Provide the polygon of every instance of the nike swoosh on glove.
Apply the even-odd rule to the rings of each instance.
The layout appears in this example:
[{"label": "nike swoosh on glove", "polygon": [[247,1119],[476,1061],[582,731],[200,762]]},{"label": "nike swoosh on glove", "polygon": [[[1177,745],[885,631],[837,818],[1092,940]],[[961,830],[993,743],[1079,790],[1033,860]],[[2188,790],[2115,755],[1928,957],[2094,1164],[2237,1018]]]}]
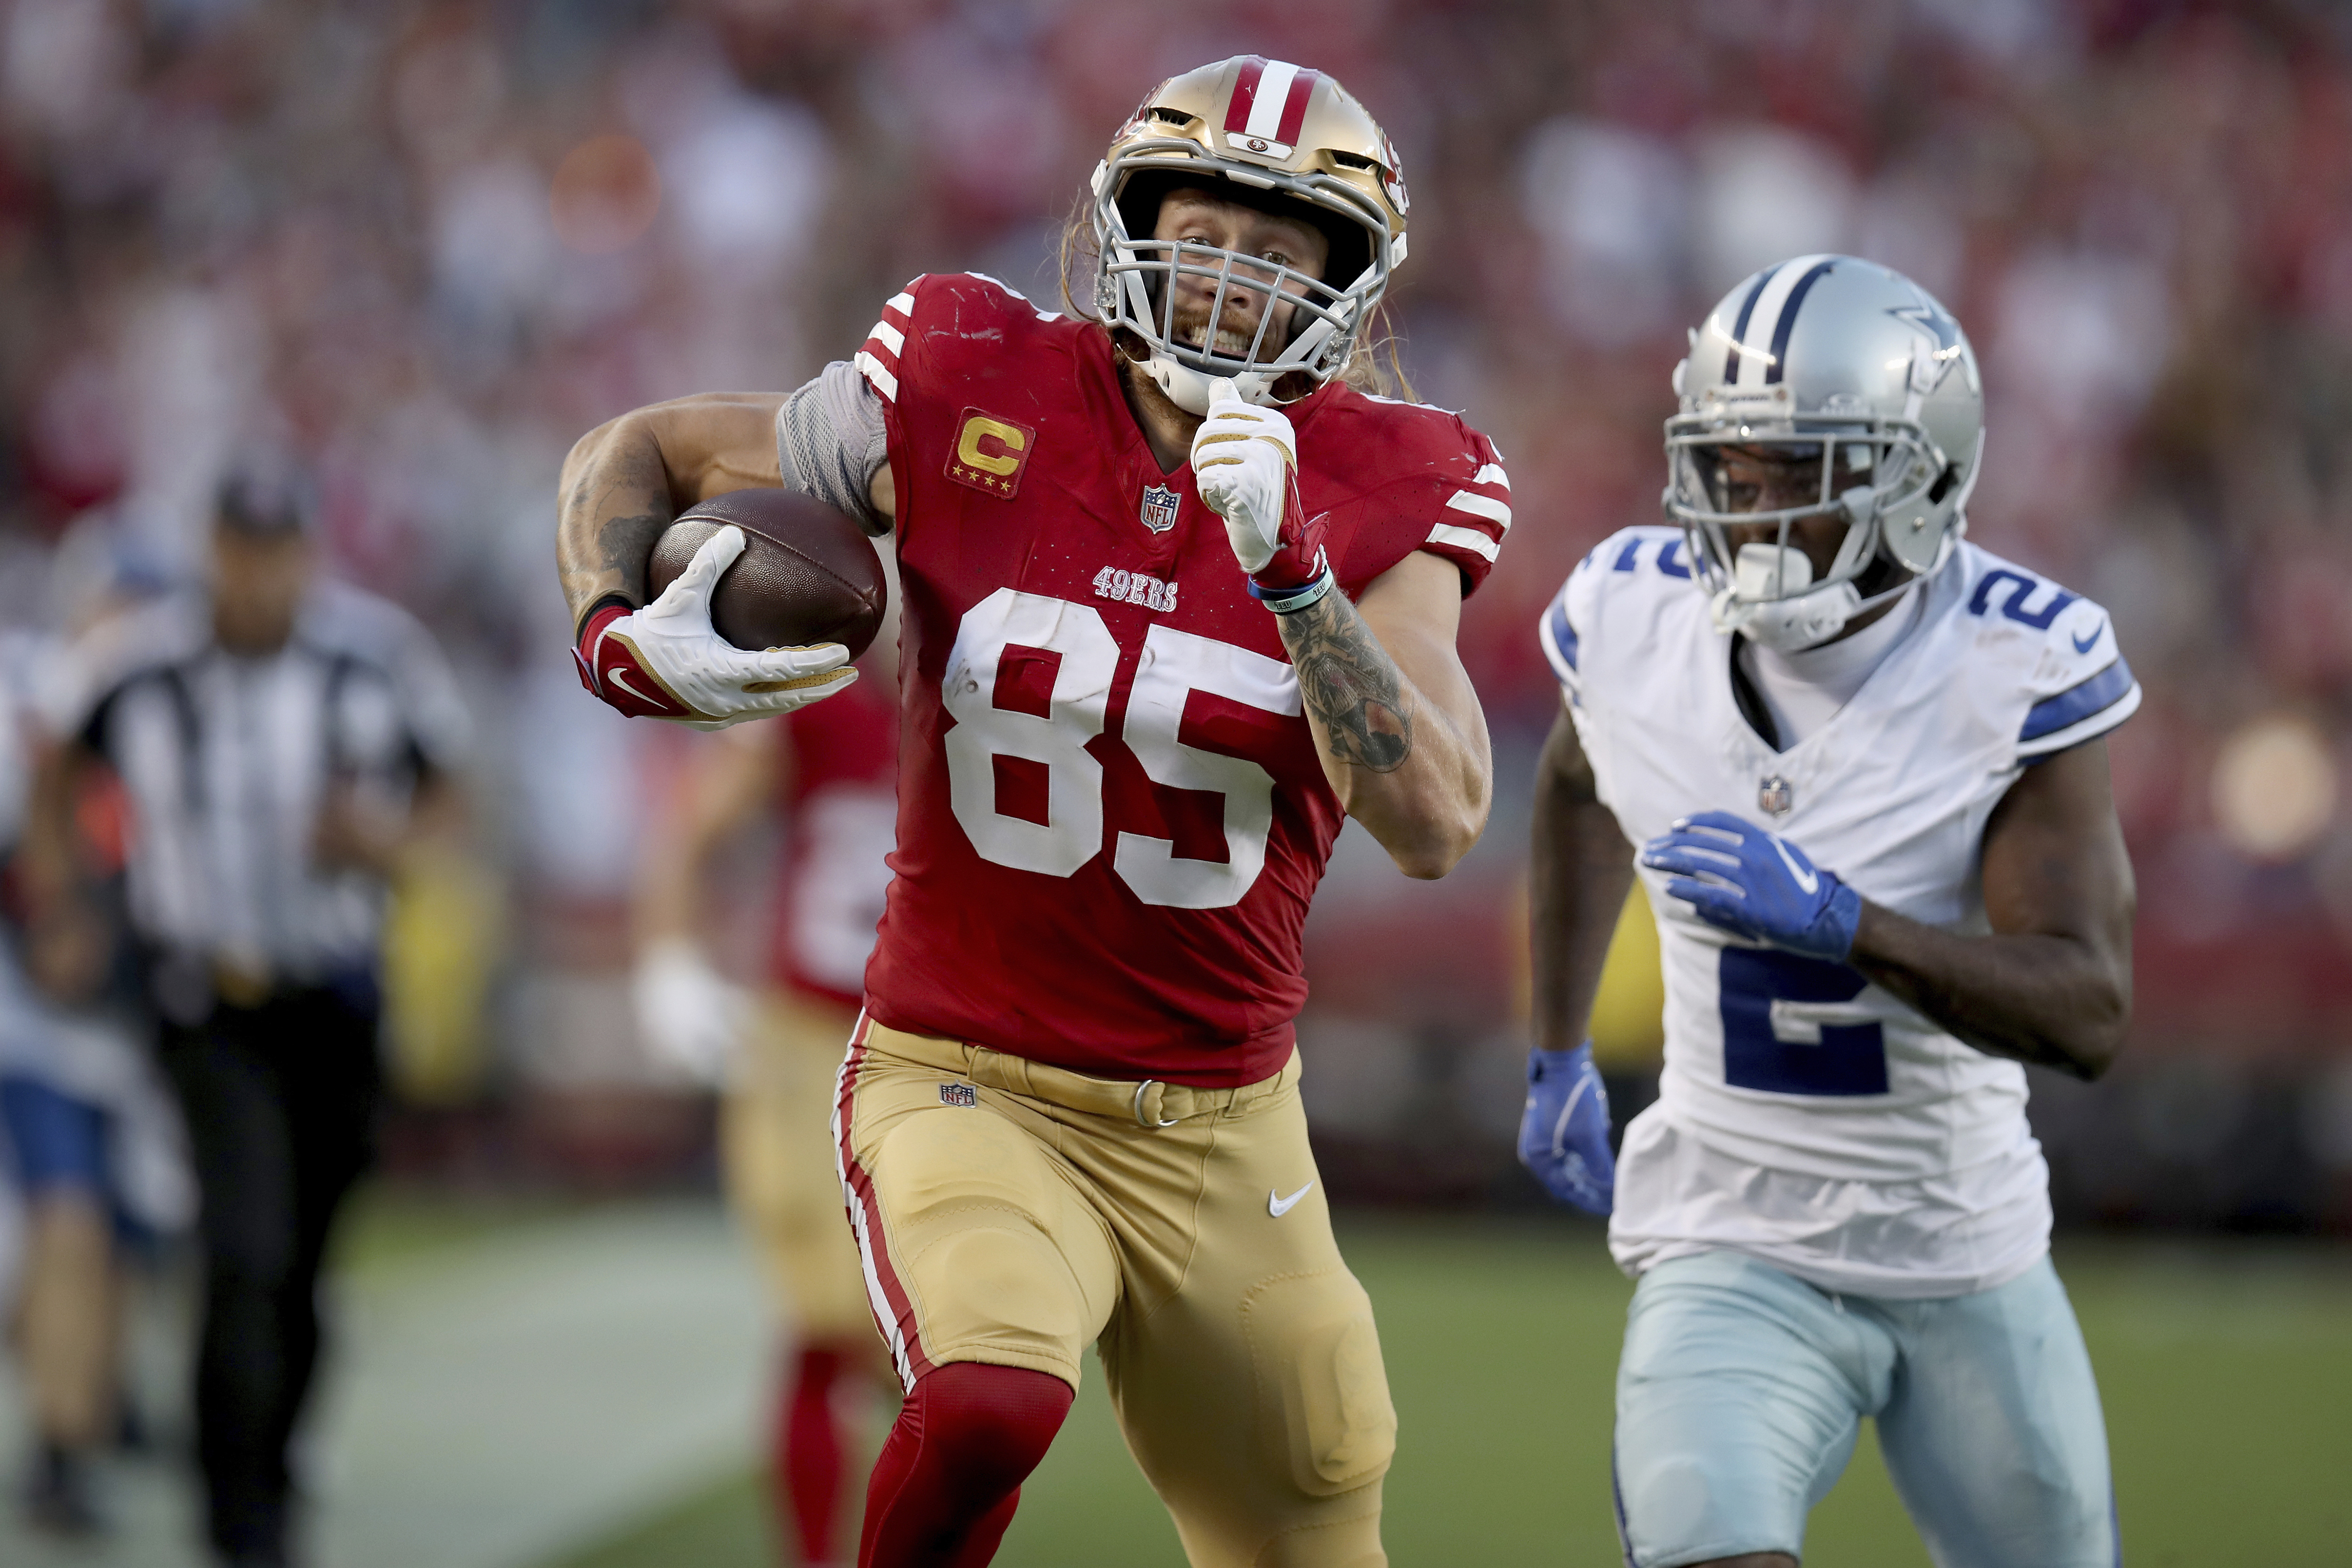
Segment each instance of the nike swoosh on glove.
[{"label": "nike swoosh on glove", "polygon": [[1209,410],[1193,439],[1190,458],[1201,500],[1225,521],[1229,542],[1243,569],[1259,587],[1278,594],[1316,583],[1327,568],[1322,542],[1325,519],[1305,519],[1295,478],[1297,439],[1287,417],[1277,409],[1251,405],[1239,396],[1229,379],[1215,382]]},{"label": "nike swoosh on glove", "polygon": [[845,645],[835,643],[752,652],[738,649],[717,635],[710,621],[710,598],[719,577],[746,547],[742,530],[730,525],[711,535],[662,596],[639,610],[613,604],[594,612],[582,630],[574,657],[586,689],[625,716],[669,719],[702,730],[719,730],[737,722],[790,712],[845,689],[857,678]]},{"label": "nike swoosh on glove", "polygon": [[1690,903],[1702,918],[1719,928],[1803,955],[1843,963],[1850,956],[1861,917],[1862,898],[1832,872],[1816,868],[1796,844],[1725,812],[1709,811],[1676,821],[1671,831],[1644,844],[1640,858],[1642,866],[1671,874],[1665,891]]},{"label": "nike swoosh on glove", "polygon": [[1595,1215],[1609,1215],[1613,1205],[1614,1161],[1609,1143],[1611,1121],[1608,1099],[1587,1043],[1570,1050],[1531,1050],[1528,1065],[1528,1089],[1517,1139],[1517,1158],[1553,1199]]},{"label": "nike swoosh on glove", "polygon": [[633,978],[632,996],[639,1031],[656,1061],[695,1084],[719,1085],[732,1074],[750,1008],[741,989],[720,975],[693,942],[675,938],[656,942],[640,957]]}]

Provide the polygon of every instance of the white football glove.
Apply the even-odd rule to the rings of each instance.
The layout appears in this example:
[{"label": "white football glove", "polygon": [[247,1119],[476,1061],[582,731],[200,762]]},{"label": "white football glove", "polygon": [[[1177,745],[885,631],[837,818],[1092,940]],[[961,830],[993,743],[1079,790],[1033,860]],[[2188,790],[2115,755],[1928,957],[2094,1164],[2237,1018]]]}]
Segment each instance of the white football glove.
[{"label": "white football glove", "polygon": [[746,548],[742,530],[730,525],[718,531],[699,547],[688,566],[657,599],[635,612],[604,611],[585,627],[578,649],[583,680],[596,695],[626,715],[668,718],[702,730],[718,730],[743,721],[784,714],[840,691],[858,677],[845,644],[832,643],[752,652],[736,648],[715,633],[709,605],[718,579]]},{"label": "white football glove", "polygon": [[1193,439],[1190,458],[1201,500],[1224,520],[1231,545],[1244,572],[1254,575],[1265,569],[1284,546],[1285,519],[1295,508],[1296,439],[1290,422],[1278,409],[1250,405],[1240,398],[1229,378],[1213,382],[1209,410]]},{"label": "white football glove", "polygon": [[698,1085],[719,1085],[730,1077],[749,1018],[750,1004],[742,990],[719,974],[694,942],[676,937],[656,942],[638,959],[631,991],[639,1030],[656,1064]]}]

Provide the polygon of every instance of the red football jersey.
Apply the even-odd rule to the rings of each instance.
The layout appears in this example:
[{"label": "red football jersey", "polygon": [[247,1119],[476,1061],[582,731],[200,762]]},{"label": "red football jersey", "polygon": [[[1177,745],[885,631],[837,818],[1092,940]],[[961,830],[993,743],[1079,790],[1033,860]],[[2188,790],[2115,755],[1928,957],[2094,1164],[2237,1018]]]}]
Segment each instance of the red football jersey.
[{"label": "red football jersey", "polygon": [[771,972],[777,984],[854,1009],[861,1005],[864,972],[873,948],[891,873],[886,860],[895,837],[898,711],[893,691],[868,673],[840,694],[784,717],[791,756],[782,774],[780,802],[787,826],[782,861]]},{"label": "red football jersey", "polygon": [[[1095,1076],[1230,1087],[1268,1077],[1286,1061],[1304,995],[1302,923],[1344,816],[1319,763],[1275,617],[1249,595],[1220,518],[1198,500],[1189,465],[1163,474],[1123,397],[1110,339],[1097,325],[1040,311],[992,279],[957,274],[919,278],[888,303],[856,362],[885,402],[903,590],[901,778],[894,879],[866,979],[867,1006],[886,1026],[971,1042]],[[1430,550],[1460,567],[1467,592],[1490,568],[1509,520],[1507,481],[1491,443],[1451,413],[1367,396],[1335,383],[1290,406],[1306,514],[1330,513],[1327,546],[1341,587],[1352,596],[1414,550]]]}]

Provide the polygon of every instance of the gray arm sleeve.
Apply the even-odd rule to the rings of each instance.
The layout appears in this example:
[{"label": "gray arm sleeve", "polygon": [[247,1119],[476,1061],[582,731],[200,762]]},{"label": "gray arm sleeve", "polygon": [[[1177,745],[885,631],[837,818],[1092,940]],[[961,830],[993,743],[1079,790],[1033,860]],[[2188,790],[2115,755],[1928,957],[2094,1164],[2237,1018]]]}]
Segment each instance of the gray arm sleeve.
[{"label": "gray arm sleeve", "polygon": [[788,397],[777,415],[776,430],[780,468],[784,487],[826,503],[859,520],[870,536],[880,537],[891,532],[892,521],[875,512],[869,492],[874,475],[887,463],[887,433],[881,399],[855,367],[847,362],[835,362]]}]

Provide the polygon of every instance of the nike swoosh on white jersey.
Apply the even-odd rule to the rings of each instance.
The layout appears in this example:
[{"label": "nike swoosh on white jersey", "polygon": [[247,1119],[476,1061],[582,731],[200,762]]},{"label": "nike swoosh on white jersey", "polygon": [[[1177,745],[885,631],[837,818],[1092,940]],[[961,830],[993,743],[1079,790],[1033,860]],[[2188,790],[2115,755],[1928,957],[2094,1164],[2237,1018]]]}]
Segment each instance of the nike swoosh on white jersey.
[{"label": "nike swoosh on white jersey", "polygon": [[1315,1184],[1311,1181],[1286,1197],[1278,1196],[1269,1188],[1268,1211],[1271,1216],[1278,1218],[1289,1212],[1303,1198]]},{"label": "nike swoosh on white jersey", "polygon": [[1785,843],[1777,837],[1772,837],[1770,841],[1792,877],[1804,893],[1810,896],[1818,891],[1818,876],[1813,871],[1801,869],[1790,854]]}]

